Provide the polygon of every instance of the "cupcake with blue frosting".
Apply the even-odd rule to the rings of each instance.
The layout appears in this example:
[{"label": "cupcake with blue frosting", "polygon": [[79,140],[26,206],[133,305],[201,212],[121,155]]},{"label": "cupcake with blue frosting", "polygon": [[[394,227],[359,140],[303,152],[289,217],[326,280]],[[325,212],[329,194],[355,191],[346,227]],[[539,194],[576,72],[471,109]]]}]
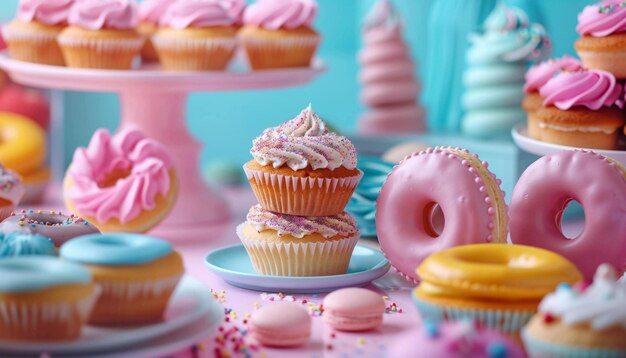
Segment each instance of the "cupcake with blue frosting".
[{"label": "cupcake with blue frosting", "polygon": [[48,238],[38,234],[33,234],[22,232],[12,232],[7,234],[0,232],[0,258],[16,256],[30,256],[34,255],[55,256],[56,254],[56,249],[50,238]]}]

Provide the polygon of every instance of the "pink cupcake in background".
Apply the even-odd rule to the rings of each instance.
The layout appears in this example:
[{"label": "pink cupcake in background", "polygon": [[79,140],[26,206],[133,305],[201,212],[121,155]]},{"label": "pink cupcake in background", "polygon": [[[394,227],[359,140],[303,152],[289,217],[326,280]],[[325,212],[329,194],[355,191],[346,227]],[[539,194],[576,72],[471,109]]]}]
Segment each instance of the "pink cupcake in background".
[{"label": "pink cupcake in background", "polygon": [[50,65],[63,66],[64,62],[62,53],[57,42],[57,37],[67,25],[68,15],[74,0],[20,0],[16,18],[11,22],[2,28],[2,34],[7,43],[11,57],[23,61]]},{"label": "pink cupcake in background", "polygon": [[144,0],[139,6],[139,18],[140,20],[138,28],[139,33],[147,39],[141,51],[142,60],[146,62],[151,62],[158,61],[158,55],[152,43],[151,38],[156,32],[161,18],[164,14],[169,6],[177,0]]},{"label": "pink cupcake in background", "polygon": [[245,0],[178,0],[167,8],[160,20],[160,28],[152,39],[163,69],[167,71],[189,71],[224,70],[233,56],[237,45],[236,35],[245,5]]},{"label": "pink cupcake in background", "polygon": [[138,55],[144,43],[144,39],[136,30],[138,23],[138,9],[136,3],[132,0],[100,0],[96,1],[78,0],[70,11],[68,21],[70,26],[61,32],[58,38],[67,66],[81,68],[116,69],[130,69],[134,58]]},{"label": "pink cupcake in background", "polygon": [[320,36],[313,28],[313,23],[316,17],[318,9],[316,0],[257,0],[245,10],[243,27],[239,32],[239,37],[248,58],[251,68],[255,70],[276,68],[309,67],[320,42]]}]

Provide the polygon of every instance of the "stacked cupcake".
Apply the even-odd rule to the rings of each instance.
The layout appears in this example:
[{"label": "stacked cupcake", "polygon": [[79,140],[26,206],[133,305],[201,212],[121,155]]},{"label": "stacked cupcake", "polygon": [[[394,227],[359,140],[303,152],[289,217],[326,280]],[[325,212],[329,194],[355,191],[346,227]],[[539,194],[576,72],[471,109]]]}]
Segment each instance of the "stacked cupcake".
[{"label": "stacked cupcake", "polygon": [[238,226],[237,233],[251,258],[255,271],[262,274],[288,276],[317,276],[341,274],[346,272],[352,252],[360,235],[353,217],[343,211],[362,176],[362,172],[356,168],[357,161],[356,150],[349,140],[329,130],[326,125],[309,106],[295,118],[277,127],[268,129],[253,141],[252,155],[255,159],[243,165],[247,177],[260,204],[251,208],[244,223]]},{"label": "stacked cupcake", "polygon": [[575,48],[582,62],[568,56],[558,59],[552,59],[533,67],[526,73],[525,98],[522,105],[528,116],[528,133],[530,137],[545,142],[576,147],[611,150],[618,148],[620,136],[626,121],[623,109],[624,97],[624,88],[618,81],[626,78],[626,68],[624,60],[626,56],[626,24],[626,3],[615,0],[607,0],[594,5],[587,6],[578,17],[578,25],[576,29],[581,36],[575,43]]}]

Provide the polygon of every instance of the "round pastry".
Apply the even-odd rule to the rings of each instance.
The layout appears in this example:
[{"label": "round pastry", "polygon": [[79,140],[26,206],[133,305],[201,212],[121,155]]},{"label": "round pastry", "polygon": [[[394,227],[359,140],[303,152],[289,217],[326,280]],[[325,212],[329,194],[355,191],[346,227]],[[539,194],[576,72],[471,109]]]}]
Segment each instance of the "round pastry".
[{"label": "round pastry", "polygon": [[283,214],[307,216],[328,216],[342,213],[362,176],[362,172],[357,169],[357,156],[355,147],[347,138],[330,131],[309,105],[295,118],[277,127],[268,129],[253,141],[252,155],[254,159],[244,165],[244,170],[258,201],[264,209]]},{"label": "round pastry", "polygon": [[24,178],[26,178],[43,167],[46,154],[46,136],[41,127],[28,118],[13,114],[7,113],[0,113],[0,136],[3,140],[0,144],[0,161],[5,167],[18,173]]},{"label": "round pastry", "polygon": [[304,308],[292,302],[271,302],[264,305],[254,312],[250,319],[250,330],[253,337],[257,342],[266,346],[275,347],[292,347],[304,345],[309,341],[311,333],[311,318]]},{"label": "round pastry", "polygon": [[161,18],[169,6],[177,0],[145,0],[139,4],[139,20],[138,31],[146,40],[141,51],[142,60],[146,62],[153,62],[158,60],[158,55],[150,38],[156,33]]},{"label": "round pastry", "polygon": [[72,215],[65,215],[60,212],[51,211],[35,210],[31,209],[27,210],[24,209],[16,213],[13,213],[0,224],[0,232],[6,233],[15,232],[13,231],[32,234],[38,234],[51,239],[55,246],[59,247],[67,241],[77,236],[95,233],[99,233],[98,229],[93,225],[82,218]]},{"label": "round pastry", "polygon": [[98,293],[98,288],[94,284],[88,270],[78,265],[51,257],[37,256],[26,257],[22,256],[0,259],[0,311],[8,314],[0,314],[0,340],[43,342],[41,341],[67,341],[76,339],[80,336],[82,328],[90,313]]},{"label": "round pastry", "polygon": [[111,137],[107,130],[101,129],[96,131],[87,148],[78,148],[74,154],[73,160],[67,171],[64,182],[64,195],[66,204],[70,211],[95,225],[103,232],[119,231],[124,232],[146,232],[156,225],[169,213],[175,202],[178,191],[178,181],[172,161],[165,147],[155,140],[146,137],[140,132],[135,130],[123,131]]},{"label": "round pastry", "polygon": [[320,41],[320,35],[312,28],[317,12],[317,5],[315,0],[258,0],[246,8],[244,15],[244,25],[238,34],[241,43],[247,55],[252,70],[295,67],[309,67]]},{"label": "round pastry", "polygon": [[397,358],[431,358],[435,357],[458,358],[522,358],[526,357],[522,348],[509,337],[503,334],[467,320],[462,320],[455,322],[444,322],[439,324],[428,321],[424,322],[417,335],[412,331],[408,334],[403,335],[397,342],[387,356]]},{"label": "round pastry", "polygon": [[605,0],[593,5],[586,6],[579,15],[576,30],[581,36],[574,44],[576,50],[586,68],[604,70],[612,73],[618,78],[622,79],[626,78],[626,5],[623,1],[615,0]]},{"label": "round pastry", "polygon": [[0,162],[0,221],[7,218],[19,204],[25,192],[25,189],[18,175],[14,172],[7,169]]},{"label": "round pastry", "polygon": [[243,0],[220,1],[210,0],[179,0],[168,7],[160,21],[161,28],[156,32],[152,39],[160,60],[163,69],[167,71],[187,71],[224,70],[233,56],[237,45],[237,25],[240,21],[245,4]]},{"label": "round pastry", "polygon": [[559,255],[546,250],[527,246],[502,244],[477,244],[456,247],[444,250],[429,256],[416,270],[422,282],[414,291],[413,297],[422,319],[435,321],[468,318],[475,320],[486,326],[511,335],[515,337],[536,311],[540,300],[561,282],[574,283],[581,279],[581,275],[573,264]]},{"label": "round pastry", "polygon": [[533,113],[536,121],[532,126],[536,132],[536,139],[547,142],[581,148],[604,149],[614,149],[617,145],[621,129],[626,121],[622,110],[623,102],[622,87],[611,73],[599,70],[583,70],[575,72],[561,72],[546,83],[540,90],[540,94],[544,99],[544,105]]},{"label": "round pastry", "polygon": [[134,0],[100,0],[98,1],[77,1],[72,7],[69,14],[68,21],[70,26],[61,32],[58,38],[67,66],[81,68],[114,69],[130,69],[134,58],[139,54],[145,40],[136,30],[138,23],[138,9]]},{"label": "round pastry", "polygon": [[6,234],[0,231],[0,258],[14,256],[44,255],[51,256],[56,256],[56,248],[50,239],[41,235],[18,232],[13,232]]},{"label": "round pastry", "polygon": [[[626,267],[626,223],[624,216],[626,209],[626,169],[614,160],[592,152],[591,151],[566,151],[542,157],[527,168],[521,176],[512,194],[510,206],[510,229],[512,243],[537,246],[559,253],[575,263],[586,279],[591,280],[599,264],[606,262],[620,269]],[[568,202],[576,200],[582,205],[585,215],[584,230],[574,239],[567,239],[561,231],[561,217]]]},{"label": "round pastry", "polygon": [[573,72],[583,70],[582,64],[576,59],[565,54],[562,58],[550,59],[532,67],[526,72],[524,90],[526,94],[521,104],[523,109],[527,112],[528,122],[528,133],[531,138],[539,139],[539,133],[538,120],[534,113],[538,109],[543,107],[544,98],[540,95],[539,90],[551,79],[561,71]]},{"label": "round pastry", "polygon": [[60,66],[65,64],[62,53],[57,42],[57,36],[67,25],[68,13],[75,0],[19,0],[16,19],[2,27],[2,34],[7,43],[11,57],[21,61]]},{"label": "round pastry", "polygon": [[593,282],[590,286],[581,283],[573,287],[566,284],[560,285],[555,292],[548,295],[543,299],[539,307],[539,311],[525,328],[522,335],[529,357],[552,357],[556,358],[575,357],[626,357],[626,289],[626,285],[617,281],[616,271],[609,265],[601,265],[596,272]]},{"label": "round pastry", "polygon": [[[448,147],[437,147],[415,153],[407,158],[394,168],[382,187],[376,204],[376,218],[378,238],[383,251],[393,267],[409,279],[417,280],[414,270],[428,255],[454,246],[486,242],[507,242],[507,210],[500,182],[488,169],[488,164],[466,150]],[[437,222],[443,212],[443,229]],[[446,178],[451,181],[447,182],[441,178]]]},{"label": "round pastry", "polygon": [[382,296],[373,291],[362,288],[346,288],[334,291],[324,297],[323,304],[324,309],[323,318],[326,323],[334,329],[342,331],[365,331],[374,329],[381,325],[383,321],[383,315],[385,311],[385,303]]},{"label": "round pastry", "polygon": [[246,221],[237,227],[237,234],[244,245],[251,259],[255,271],[261,274],[279,276],[322,276],[342,274],[346,272],[353,250],[360,236],[355,220],[347,212],[339,215],[323,217],[307,217],[279,214],[265,210],[257,205],[250,208]]},{"label": "round pastry", "polygon": [[132,234],[92,234],[75,238],[63,245],[59,253],[62,259],[82,264],[91,271],[95,282],[103,289],[89,320],[89,324],[104,325],[129,325],[156,322],[161,320],[170,298],[184,272],[182,257],[167,242],[144,235]]}]

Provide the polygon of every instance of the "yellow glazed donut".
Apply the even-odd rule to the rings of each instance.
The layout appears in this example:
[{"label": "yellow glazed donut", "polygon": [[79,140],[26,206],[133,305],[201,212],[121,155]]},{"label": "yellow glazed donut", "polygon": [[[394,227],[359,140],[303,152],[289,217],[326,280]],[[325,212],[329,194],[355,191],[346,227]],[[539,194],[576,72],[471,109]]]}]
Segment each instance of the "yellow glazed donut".
[{"label": "yellow glazed donut", "polygon": [[430,255],[416,270],[421,282],[414,292],[414,300],[423,318],[437,320],[455,320],[462,317],[469,317],[498,330],[515,335],[534,314],[541,299],[561,283],[575,283],[583,277],[573,264],[561,256],[546,250],[528,246],[501,244],[476,244],[455,247]]},{"label": "yellow glazed donut", "polygon": [[0,113],[0,160],[7,168],[15,171],[24,177],[40,169],[45,159],[46,151],[46,137],[42,128],[33,121],[25,117],[9,113]]}]

